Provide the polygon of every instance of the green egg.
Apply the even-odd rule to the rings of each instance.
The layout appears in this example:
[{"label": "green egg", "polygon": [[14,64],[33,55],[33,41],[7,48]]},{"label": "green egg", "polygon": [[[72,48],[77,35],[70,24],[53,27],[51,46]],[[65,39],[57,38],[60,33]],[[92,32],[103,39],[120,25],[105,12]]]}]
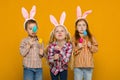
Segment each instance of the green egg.
[{"label": "green egg", "polygon": [[37,26],[34,26],[32,29],[33,32],[37,32]]}]

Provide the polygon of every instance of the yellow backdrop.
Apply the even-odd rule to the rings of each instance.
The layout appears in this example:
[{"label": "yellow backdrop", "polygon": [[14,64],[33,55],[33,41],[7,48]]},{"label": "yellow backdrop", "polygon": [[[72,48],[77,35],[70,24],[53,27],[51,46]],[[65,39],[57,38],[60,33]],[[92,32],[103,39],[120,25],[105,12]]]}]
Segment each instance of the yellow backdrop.
[{"label": "yellow backdrop", "polygon": [[[61,15],[62,11],[65,11],[67,15],[66,17],[65,24],[72,36],[74,33],[74,23],[76,19],[76,8],[79,4],[81,7],[83,12],[89,9],[93,9],[93,13],[88,16],[87,19],[89,23],[90,29],[93,34],[96,38],[99,44],[99,51],[94,55],[95,63],[95,67],[93,75],[93,80],[120,80],[120,35],[119,37],[120,27],[120,4],[119,0],[1,0],[0,5],[0,13],[1,17],[0,22],[1,22],[0,31],[0,80],[21,80],[24,78],[23,77],[22,56],[20,55],[19,48],[20,41],[25,37],[27,36],[27,35],[23,27],[24,18],[22,16],[21,11],[21,7],[25,6],[24,7],[29,11],[33,5],[36,5],[37,9],[37,13],[36,13],[35,17],[39,24],[39,29],[38,36],[42,38],[44,41],[45,45],[47,44],[49,39],[49,35],[54,26],[50,23],[49,16],[49,14],[53,14],[59,21],[59,16]],[[49,69],[46,63],[45,59],[43,59],[43,72],[44,80],[50,80]],[[69,76],[68,80],[73,80],[73,73],[74,72],[69,69],[68,78]]]}]

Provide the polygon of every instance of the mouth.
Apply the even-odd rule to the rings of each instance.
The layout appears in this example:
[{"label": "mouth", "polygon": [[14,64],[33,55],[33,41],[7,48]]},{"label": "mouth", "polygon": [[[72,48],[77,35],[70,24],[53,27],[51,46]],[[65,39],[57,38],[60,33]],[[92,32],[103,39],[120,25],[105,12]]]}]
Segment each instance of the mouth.
[{"label": "mouth", "polygon": [[58,35],[60,37],[63,35]]},{"label": "mouth", "polygon": [[78,31],[82,33],[83,33],[83,30]]},{"label": "mouth", "polygon": [[36,35],[36,33],[32,33],[32,35]]}]

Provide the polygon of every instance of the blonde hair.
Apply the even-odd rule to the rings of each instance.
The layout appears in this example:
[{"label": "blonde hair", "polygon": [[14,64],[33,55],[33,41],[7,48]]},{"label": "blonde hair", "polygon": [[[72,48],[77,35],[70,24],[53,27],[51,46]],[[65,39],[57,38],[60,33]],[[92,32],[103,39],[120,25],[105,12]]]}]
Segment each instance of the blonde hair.
[{"label": "blonde hair", "polygon": [[65,38],[66,42],[71,42],[70,34],[65,26],[61,25],[59,25],[55,27],[51,33],[50,36],[49,44],[56,41],[56,39],[54,35],[55,33],[56,28],[59,27],[63,27],[65,29],[66,33],[66,37]]}]

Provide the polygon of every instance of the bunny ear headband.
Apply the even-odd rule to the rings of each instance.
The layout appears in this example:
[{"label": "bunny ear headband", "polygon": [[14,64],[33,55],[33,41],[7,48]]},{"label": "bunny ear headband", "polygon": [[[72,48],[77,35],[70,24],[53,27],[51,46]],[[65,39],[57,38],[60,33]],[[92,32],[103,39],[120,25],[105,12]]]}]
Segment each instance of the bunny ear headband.
[{"label": "bunny ear headband", "polygon": [[31,10],[30,12],[30,16],[27,11],[23,6],[22,10],[22,14],[25,20],[24,24],[27,20],[33,19],[34,21],[34,17],[36,12],[36,6],[34,5]]},{"label": "bunny ear headband", "polygon": [[55,27],[52,32],[54,32],[54,30],[57,26],[62,25],[64,27],[68,34],[69,34],[67,29],[64,25],[64,22],[66,17],[66,13],[63,11],[60,17],[59,24],[56,19],[53,15],[50,15],[50,20],[51,22]]},{"label": "bunny ear headband", "polygon": [[80,6],[78,6],[77,9],[77,20],[80,19],[86,19],[86,18],[88,14],[92,13],[92,10],[89,10],[83,13],[83,16],[82,13]]},{"label": "bunny ear headband", "polygon": [[64,22],[66,17],[66,13],[64,12],[63,12],[60,17],[60,19],[59,24],[56,19],[53,15],[50,15],[50,20],[52,24],[54,24],[55,27],[59,25],[63,25],[64,27]]},{"label": "bunny ear headband", "polygon": [[[50,15],[50,20],[52,24],[54,24],[55,27],[59,26],[60,25],[62,25],[65,29],[67,32],[68,34],[68,31],[66,27],[64,26],[64,22],[66,17],[66,13],[63,11],[60,17],[60,19],[59,24],[56,19],[53,15]],[[53,32],[55,28],[53,29],[52,33]]]}]

